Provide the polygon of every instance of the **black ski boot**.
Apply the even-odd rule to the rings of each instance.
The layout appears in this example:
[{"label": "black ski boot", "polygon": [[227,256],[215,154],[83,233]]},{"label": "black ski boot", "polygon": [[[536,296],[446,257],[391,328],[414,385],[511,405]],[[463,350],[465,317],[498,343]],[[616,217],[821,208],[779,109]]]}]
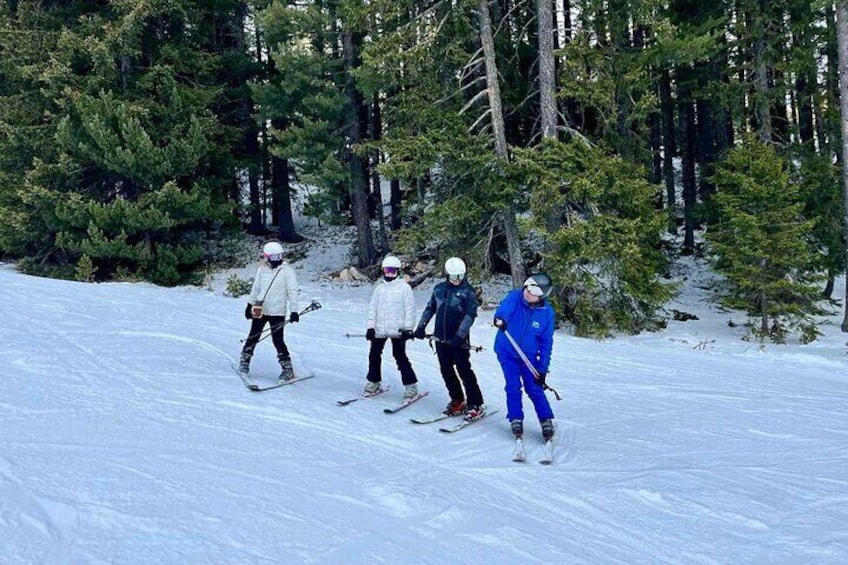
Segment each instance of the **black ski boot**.
[{"label": "black ski boot", "polygon": [[241,374],[247,374],[249,371],[250,362],[252,357],[252,352],[242,351],[240,356],[238,369]]},{"label": "black ski boot", "polygon": [[284,354],[278,354],[278,360],[281,366],[281,372],[278,378],[280,380],[290,380],[295,377],[291,360],[289,356]]},{"label": "black ski boot", "polygon": [[512,432],[515,438],[518,439],[522,438],[523,434],[523,421],[516,419],[510,422]]},{"label": "black ski boot", "polygon": [[554,435],[554,425],[553,420],[547,419],[540,422],[544,441],[548,441],[552,439]]}]

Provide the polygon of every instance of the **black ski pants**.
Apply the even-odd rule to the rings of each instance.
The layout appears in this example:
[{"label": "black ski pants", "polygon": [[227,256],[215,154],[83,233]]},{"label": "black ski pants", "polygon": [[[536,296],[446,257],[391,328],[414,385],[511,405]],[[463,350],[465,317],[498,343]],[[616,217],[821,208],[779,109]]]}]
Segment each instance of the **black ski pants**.
[{"label": "black ski pants", "polygon": [[[483,402],[482,394],[478,384],[476,376],[471,367],[470,360],[470,349],[459,347],[454,347],[444,342],[437,342],[435,345],[437,357],[439,361],[440,371],[452,401],[457,402],[465,400],[469,406],[481,406]],[[463,394],[463,384],[465,389]]]},{"label": "black ski pants", "polygon": [[286,316],[262,316],[261,318],[252,318],[250,331],[243,348],[243,352],[252,355],[255,347],[259,341],[266,323],[270,324],[272,341],[277,352],[279,358],[287,359],[291,356],[284,340],[284,329]]},{"label": "black ski pants", "polygon": [[401,375],[402,383],[406,385],[417,383],[417,378],[405,351],[406,345],[406,340],[402,338],[383,338],[375,337],[370,341],[369,362],[369,366],[367,380],[373,382],[381,382],[381,365],[382,353],[388,339],[391,339],[393,357],[396,361],[397,367]]}]

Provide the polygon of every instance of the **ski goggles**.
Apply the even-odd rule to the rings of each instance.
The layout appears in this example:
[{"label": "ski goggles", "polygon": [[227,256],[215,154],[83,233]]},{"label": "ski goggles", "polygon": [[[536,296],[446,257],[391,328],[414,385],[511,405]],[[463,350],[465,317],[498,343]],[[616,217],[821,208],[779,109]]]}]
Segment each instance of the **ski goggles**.
[{"label": "ski goggles", "polygon": [[281,253],[273,253],[269,254],[263,252],[262,256],[267,260],[270,261],[282,261],[283,259],[283,254]]},{"label": "ski goggles", "polygon": [[544,296],[544,293],[540,286],[533,284],[528,284],[523,288],[527,291],[532,295],[540,298]]},{"label": "ski goggles", "polygon": [[460,281],[465,276],[462,274],[448,274],[447,277],[449,281]]},{"label": "ski goggles", "polygon": [[398,268],[394,267],[385,267],[382,269],[384,274],[396,276],[398,274],[399,270]]}]

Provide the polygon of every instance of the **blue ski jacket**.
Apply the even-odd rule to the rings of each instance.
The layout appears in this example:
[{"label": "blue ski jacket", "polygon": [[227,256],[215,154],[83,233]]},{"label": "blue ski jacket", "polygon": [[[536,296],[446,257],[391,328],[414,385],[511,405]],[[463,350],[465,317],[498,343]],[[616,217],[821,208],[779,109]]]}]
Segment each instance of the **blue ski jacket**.
[{"label": "blue ski jacket", "polygon": [[[528,358],[534,365],[538,372],[544,373],[548,372],[552,351],[554,328],[554,309],[545,301],[532,306],[523,298],[523,289],[516,289],[507,294],[498,307],[494,316],[507,322],[507,330]],[[498,331],[495,340],[494,349],[499,358],[521,359],[519,355],[502,331]]]}]

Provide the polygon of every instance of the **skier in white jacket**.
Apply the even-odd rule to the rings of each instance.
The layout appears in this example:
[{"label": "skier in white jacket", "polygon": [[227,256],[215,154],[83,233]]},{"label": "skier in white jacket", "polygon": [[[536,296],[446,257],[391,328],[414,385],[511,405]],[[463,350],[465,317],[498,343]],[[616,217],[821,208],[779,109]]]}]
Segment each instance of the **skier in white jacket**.
[{"label": "skier in white jacket", "polygon": [[405,386],[404,395],[405,400],[417,396],[417,378],[405,351],[406,341],[412,338],[412,332],[415,322],[415,301],[412,289],[400,274],[401,261],[396,257],[389,255],[382,261],[383,282],[376,287],[372,295],[367,324],[366,339],[370,342],[369,367],[364,394],[369,395],[378,392],[381,386],[381,356],[387,340],[391,339],[393,355]]},{"label": "skier in white jacket", "polygon": [[249,308],[246,314],[250,314],[252,320],[250,330],[241,354],[239,368],[242,373],[247,373],[254,349],[259,340],[266,323],[270,324],[272,340],[276,350],[281,369],[280,379],[287,380],[294,377],[290,354],[284,340],[284,327],[286,323],[287,304],[289,315],[288,323],[295,323],[299,321],[298,305],[299,289],[295,272],[283,260],[283,248],[279,243],[274,241],[264,244],[261,263],[257,271],[249,298]]}]

